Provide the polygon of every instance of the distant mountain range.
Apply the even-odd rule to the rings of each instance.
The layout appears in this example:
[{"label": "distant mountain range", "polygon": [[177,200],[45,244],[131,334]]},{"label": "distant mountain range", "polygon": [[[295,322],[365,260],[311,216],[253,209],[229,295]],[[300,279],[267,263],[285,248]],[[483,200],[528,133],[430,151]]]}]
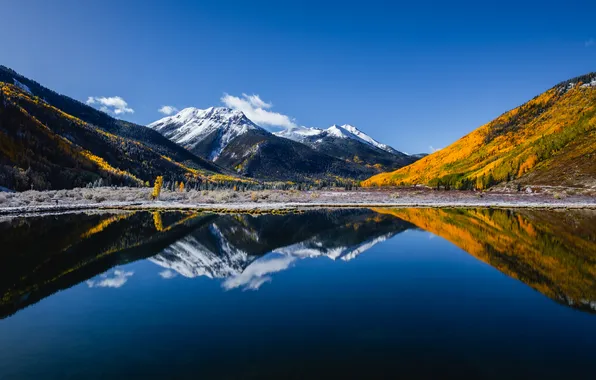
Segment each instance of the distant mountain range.
[{"label": "distant mountain range", "polygon": [[596,188],[596,73],[591,73],[561,83],[519,107],[505,113],[489,123],[484,125],[447,147],[425,157],[409,166],[391,172],[377,175],[363,182],[365,186],[404,185],[424,184],[455,189],[488,188],[497,185],[519,187],[527,185],[539,185]]},{"label": "distant mountain range", "polygon": [[408,165],[420,158],[419,156],[413,156],[400,152],[385,144],[380,143],[355,127],[350,125],[344,125],[340,126],[334,125],[327,129],[309,128],[294,128],[288,129],[275,133],[275,135],[297,141],[307,145],[317,151],[344,160],[364,165],[368,167],[373,167],[378,170],[387,170],[390,168],[399,168]]},{"label": "distant mountain range", "polygon": [[48,89],[4,66],[0,66],[0,188],[19,191],[31,189],[41,190],[80,187],[100,180],[104,184],[141,186],[161,175],[172,181],[239,181],[247,177],[258,180],[312,182],[316,180],[349,181],[364,179],[382,170],[397,168],[418,159],[402,154],[365,136],[354,138],[350,144],[338,144],[335,150],[330,142],[318,146],[277,136],[256,125],[241,112],[221,107],[213,107],[203,110],[188,108],[173,116],[162,119],[145,127],[114,118],[106,113]]},{"label": "distant mountain range", "polygon": [[381,170],[401,167],[415,161],[418,157],[409,156],[377,141],[352,126],[332,127],[326,130],[311,128],[294,129],[276,133],[271,133],[252,122],[240,111],[222,107],[211,107],[207,109],[186,108],[175,115],[166,117],[147,125],[155,130],[194,153],[239,174],[265,180],[306,180],[338,176],[345,178],[359,179]]}]

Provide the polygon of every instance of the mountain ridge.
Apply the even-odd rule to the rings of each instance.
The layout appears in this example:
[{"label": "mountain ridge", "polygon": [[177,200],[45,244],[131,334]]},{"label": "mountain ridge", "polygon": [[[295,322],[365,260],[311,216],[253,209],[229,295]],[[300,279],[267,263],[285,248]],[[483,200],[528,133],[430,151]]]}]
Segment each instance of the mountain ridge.
[{"label": "mountain ridge", "polygon": [[147,125],[147,128],[155,130],[193,153],[210,160],[216,164],[242,175],[262,180],[306,181],[321,180],[343,180],[362,179],[378,171],[373,168],[344,160],[313,149],[309,146],[293,140],[280,137],[255,124],[240,111],[224,107],[212,107],[205,109],[189,107],[174,115],[163,118]]},{"label": "mountain ridge", "polygon": [[339,138],[351,138],[390,153],[402,153],[385,144],[381,143],[352,125],[348,124],[340,125],[335,124],[326,129],[299,127],[290,128],[274,133],[276,135],[301,142],[315,138],[318,139],[323,138],[328,135]]},{"label": "mountain ridge", "polygon": [[341,126],[333,125],[326,129],[310,128],[302,127],[292,128],[275,133],[276,135],[300,142],[318,151],[340,159],[371,167],[377,170],[393,170],[405,166],[421,158],[417,155],[410,155],[400,152],[389,146],[379,142],[350,124],[346,124]]},{"label": "mountain ridge", "polygon": [[204,109],[189,107],[171,116],[165,117],[147,125],[147,127],[156,131],[194,153],[240,174],[264,180],[299,180],[334,177],[361,178],[384,169],[394,169],[409,164],[419,158],[415,156],[409,156],[375,140],[351,125],[333,126],[325,130],[313,128],[297,127],[282,132],[272,133],[253,122],[240,111],[224,107],[211,107]]}]

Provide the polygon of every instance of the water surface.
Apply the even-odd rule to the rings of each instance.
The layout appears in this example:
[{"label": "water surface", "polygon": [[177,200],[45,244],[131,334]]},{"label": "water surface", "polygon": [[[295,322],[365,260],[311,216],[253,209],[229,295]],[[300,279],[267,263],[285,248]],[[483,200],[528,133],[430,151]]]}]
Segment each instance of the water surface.
[{"label": "water surface", "polygon": [[0,220],[0,378],[204,378],[208,379],[279,378],[592,378],[596,368],[596,212],[481,209],[356,209],[313,211],[282,215],[223,215],[188,212],[151,212],[84,213]]}]

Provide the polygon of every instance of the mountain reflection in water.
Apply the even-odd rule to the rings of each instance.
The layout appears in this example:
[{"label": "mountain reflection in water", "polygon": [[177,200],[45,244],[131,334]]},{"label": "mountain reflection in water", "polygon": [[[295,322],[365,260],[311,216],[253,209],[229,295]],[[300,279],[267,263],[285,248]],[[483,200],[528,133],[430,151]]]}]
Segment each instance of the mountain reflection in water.
[{"label": "mountain reflection in water", "polygon": [[257,289],[273,279],[274,273],[286,270],[300,259],[318,257],[348,261],[365,252],[373,246],[407,230],[422,229],[447,240],[473,256],[509,276],[519,280],[557,302],[586,311],[596,311],[596,211],[564,211],[485,209],[418,209],[357,209],[321,210],[277,215],[219,214],[188,212],[145,212],[81,213],[0,220],[0,243],[2,247],[0,258],[0,317],[6,317],[59,291],[85,281],[89,287],[120,287],[132,276],[131,272],[116,270],[109,272],[111,268],[145,258],[164,268],[159,274],[165,278],[181,275],[190,278],[201,276],[221,280],[223,289]]}]

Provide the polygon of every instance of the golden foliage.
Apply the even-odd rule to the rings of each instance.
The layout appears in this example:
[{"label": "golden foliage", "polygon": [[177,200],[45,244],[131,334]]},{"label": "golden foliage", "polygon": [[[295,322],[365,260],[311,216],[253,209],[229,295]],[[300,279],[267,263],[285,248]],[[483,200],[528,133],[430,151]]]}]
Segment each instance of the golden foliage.
[{"label": "golden foliage", "polygon": [[[493,121],[479,128],[447,147],[425,157],[410,165],[390,173],[381,173],[362,182],[362,186],[409,185],[424,184],[433,185],[441,183],[448,184],[453,188],[488,187],[496,183],[511,180],[539,168],[547,168],[553,163],[565,159],[571,155],[594,155],[596,151],[594,136],[596,132],[596,88],[576,86],[564,93],[554,88],[538,96],[527,103],[502,115]],[[578,169],[596,176],[596,166],[587,163]]]},{"label": "golden foliage", "polygon": [[152,213],[154,224],[156,231],[161,232],[165,231],[164,230],[163,223],[161,215],[162,214],[158,211]]},{"label": "golden foliage", "polygon": [[589,210],[571,212],[557,211],[521,210],[515,213],[509,210],[473,209],[396,209],[376,208],[376,212],[395,216],[447,240],[482,261],[486,262],[509,276],[520,280],[554,300],[577,304],[581,304],[587,301],[596,301],[596,235],[592,227],[596,221],[596,212]]},{"label": "golden foliage", "polygon": [[106,162],[103,158],[97,156],[86,150],[80,152],[82,156],[88,159],[97,165],[97,167],[104,171],[117,175],[130,178],[139,184],[143,185],[143,181],[138,178],[130,173],[113,167]]},{"label": "golden foliage", "polygon": [[151,197],[153,200],[157,200],[159,198],[163,184],[163,176],[158,176],[155,181],[151,196]]},{"label": "golden foliage", "polygon": [[81,234],[80,239],[86,239],[105,230],[108,226],[116,222],[129,218],[129,217],[135,213],[125,213],[127,214],[122,214],[111,217],[100,222],[100,223]]}]

